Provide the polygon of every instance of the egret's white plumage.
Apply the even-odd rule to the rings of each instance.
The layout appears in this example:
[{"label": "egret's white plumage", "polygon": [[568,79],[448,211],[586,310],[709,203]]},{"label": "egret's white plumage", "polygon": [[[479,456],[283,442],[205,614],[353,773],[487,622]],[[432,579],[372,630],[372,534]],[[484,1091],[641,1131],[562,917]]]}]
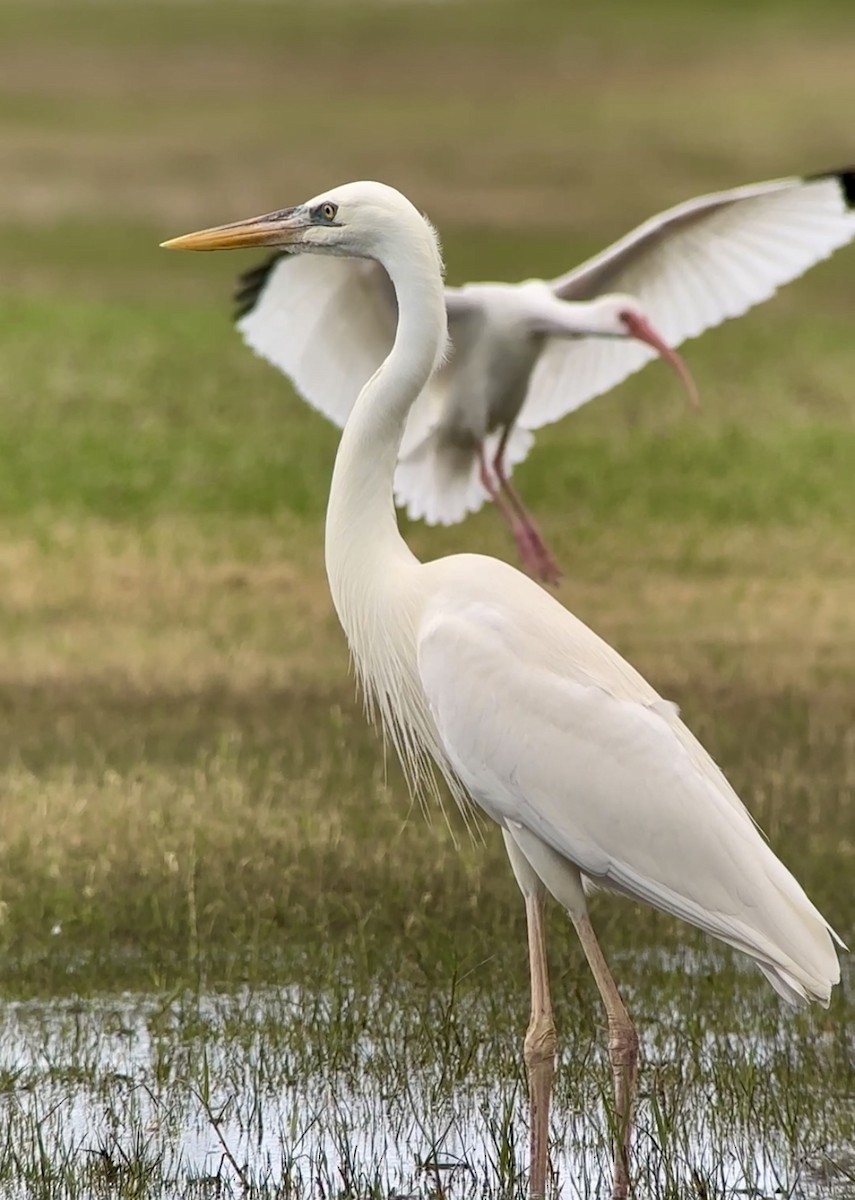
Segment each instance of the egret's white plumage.
[{"label": "egret's white plumage", "polygon": [[788,1002],[827,1001],[840,972],[830,928],[787,869],[775,857],[726,779],[667,702],[617,653],[529,578],[502,562],[478,555],[458,555],[422,565],[409,550],[397,528],[391,487],[408,413],[444,359],[446,344],[446,310],[438,245],[432,229],[404,197],[379,183],[356,183],[335,189],[299,208],[175,240],[179,248],[213,249],[248,244],[284,245],[295,251],[374,257],[388,273],[397,295],[398,322],[392,350],[352,404],[335,462],[326,525],[326,562],[332,595],[360,677],[417,788],[435,764],[458,796],[466,795],[501,826],[515,873],[526,898],[532,959],[533,1017],[526,1043],[533,1107],[532,1187],[544,1187],[546,1154],[544,1105],[551,1077],[551,1029],[541,916],[544,886],[564,904],[577,927],[608,1012],[621,1132],[616,1145],[615,1196],[625,1196],[635,1037],[588,922],[583,885],[586,878],[681,917],[752,957]]},{"label": "egret's white plumage", "polygon": [[[844,171],[817,177],[776,180],[700,197],[659,214],[578,268],[550,282],[474,283],[444,290],[453,350],[445,366],[428,381],[408,420],[395,481],[395,498],[411,517],[451,525],[482,506],[492,485],[482,478],[479,448],[487,465],[495,462],[503,432],[509,431],[501,462],[509,474],[533,446],[533,433],[614,387],[658,353],[621,316],[633,311],[671,347],[745,311],[855,237],[855,173]],[[396,316],[394,291],[380,265],[363,260],[296,259],[286,253],[244,276],[238,296],[238,327],[249,346],[289,375],[303,398],[342,427],[360,389],[384,359],[394,340]]]},{"label": "egret's white plumage", "polygon": [[547,886],[554,894],[559,873],[568,870],[688,921],[755,958],[779,993],[792,1003],[827,1002],[839,968],[825,922],[771,850],[727,780],[674,711],[638,673],[592,631],[527,578],[498,560],[472,555],[442,559],[423,568],[431,590],[418,631],[419,671],[445,753],[469,793],[498,824],[548,845],[559,857]]}]

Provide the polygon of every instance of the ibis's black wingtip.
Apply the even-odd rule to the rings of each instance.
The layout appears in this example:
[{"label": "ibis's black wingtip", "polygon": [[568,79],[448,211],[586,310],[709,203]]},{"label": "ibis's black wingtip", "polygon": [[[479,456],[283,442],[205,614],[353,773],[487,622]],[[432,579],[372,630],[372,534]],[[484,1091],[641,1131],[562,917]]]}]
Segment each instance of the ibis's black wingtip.
[{"label": "ibis's black wingtip", "polygon": [[838,177],[840,181],[843,192],[847,202],[848,207],[855,208],[855,168],[841,172]]},{"label": "ibis's black wingtip", "polygon": [[268,282],[270,275],[274,268],[280,261],[288,256],[283,252],[276,252],[263,262],[241,274],[238,278],[233,296],[234,306],[233,318],[236,323],[250,313],[257,303]]},{"label": "ibis's black wingtip", "polygon": [[855,167],[848,167],[843,169],[821,172],[806,177],[807,181],[829,179],[836,179],[840,186],[847,207],[855,209]]}]

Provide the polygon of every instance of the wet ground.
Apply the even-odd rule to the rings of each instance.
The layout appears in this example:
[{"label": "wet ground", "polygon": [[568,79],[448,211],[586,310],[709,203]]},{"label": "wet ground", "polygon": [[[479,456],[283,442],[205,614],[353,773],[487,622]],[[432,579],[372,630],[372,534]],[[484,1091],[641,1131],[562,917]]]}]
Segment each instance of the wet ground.
[{"label": "wet ground", "polygon": [[[89,1195],[136,1180],[145,1195],[420,1196],[523,1196],[527,1133],[524,1088],[515,1061],[518,1030],[491,1031],[495,1017],[473,991],[456,1000],[450,1026],[402,995],[308,994],[297,987],[222,995],[126,995],[102,1000],[7,1004],[0,1027],[0,1104],[5,1144],[2,1196],[25,1196],[48,1159],[65,1195]],[[852,1097],[815,1097],[809,1106],[795,1081],[825,1058],[832,1074],[838,1049],[833,1033],[806,1048],[785,1012],[772,1034],[697,1032],[676,1009],[643,1032],[644,1063],[635,1160],[640,1196],[846,1198],[855,1196]],[[552,1122],[552,1164],[561,1197],[602,1196],[608,1171],[607,1118],[601,1098],[609,1076],[602,1054],[602,1030],[573,1030],[561,1049]],[[767,1126],[770,1103],[794,1115],[770,1140]],[[721,1075],[729,1075],[734,1104],[724,1109],[715,1094]]]}]

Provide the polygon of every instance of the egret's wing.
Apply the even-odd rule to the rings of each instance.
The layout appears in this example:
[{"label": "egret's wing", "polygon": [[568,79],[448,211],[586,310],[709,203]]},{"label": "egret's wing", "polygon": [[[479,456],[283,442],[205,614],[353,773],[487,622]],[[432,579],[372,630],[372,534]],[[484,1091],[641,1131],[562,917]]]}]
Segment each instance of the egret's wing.
[{"label": "egret's wing", "polygon": [[[781,973],[799,994],[827,998],[839,966],[823,920],[753,826],[750,817],[715,764],[674,712],[615,652],[535,585],[524,586],[503,572],[493,580],[489,560],[466,555],[471,580],[466,583],[470,596],[456,587],[429,604],[420,631],[417,663],[428,703],[449,761],[471,794],[500,823],[526,829],[595,880],[696,924]],[[478,591],[467,584],[480,575]]]},{"label": "egret's wing", "polygon": [[[780,287],[855,237],[855,171],[813,177],[775,180],[692,199],[652,218],[603,252],[552,282],[554,294],[565,301],[585,301],[608,292],[628,293],[641,301],[658,333],[673,347],[769,298]],[[656,356],[651,348],[633,341],[583,338],[549,341],[536,366],[520,419],[526,428],[537,429],[608,390]]]},{"label": "egret's wing", "polygon": [[373,261],[325,256],[280,254],[240,277],[236,298],[236,324],[247,345],[286,374],[306,401],[342,428],[362,387],[381,364],[393,345],[397,321],[397,305],[391,282],[383,269]]}]

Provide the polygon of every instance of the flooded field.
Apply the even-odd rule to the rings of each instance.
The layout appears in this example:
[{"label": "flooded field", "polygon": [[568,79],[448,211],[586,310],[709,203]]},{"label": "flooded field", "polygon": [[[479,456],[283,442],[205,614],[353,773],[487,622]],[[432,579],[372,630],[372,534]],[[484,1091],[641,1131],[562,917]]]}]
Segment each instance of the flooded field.
[{"label": "flooded field", "polygon": [[[523,1196],[527,1137],[517,1029],[501,1019],[501,996],[486,1005],[482,991],[462,981],[445,997],[391,988],[382,994],[308,993],[296,987],[222,995],[123,995],[101,1000],[8,1004],[0,1029],[0,1108],[5,1135],[0,1170],[3,1195],[290,1196]],[[643,1034],[644,1080],[636,1141],[637,1186],[643,1196],[845,1198],[854,1196],[855,1104],[845,1088],[846,1048],[833,1030],[807,1043],[801,1022],[770,1012],[757,1033],[751,998],[731,1010],[731,1028],[710,1028],[681,1001],[695,993],[696,979],[724,964],[692,955],[672,964],[689,982],[682,995],[648,995],[658,1012]],[[609,1175],[608,1119],[602,1100],[608,1077],[600,1030],[575,1020],[562,1039],[552,1126],[552,1166],[562,1197],[603,1195]]]}]

